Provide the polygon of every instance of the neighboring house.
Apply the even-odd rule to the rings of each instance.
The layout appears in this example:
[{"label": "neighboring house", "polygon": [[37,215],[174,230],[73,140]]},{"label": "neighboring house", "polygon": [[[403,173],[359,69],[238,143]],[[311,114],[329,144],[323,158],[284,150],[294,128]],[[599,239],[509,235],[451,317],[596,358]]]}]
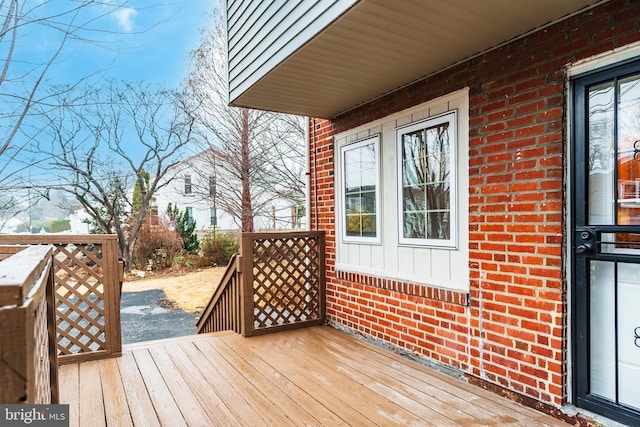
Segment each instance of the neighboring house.
[{"label": "neighboring house", "polygon": [[640,225],[640,137],[640,2],[621,0],[452,1],[364,0],[273,2],[227,1],[230,102],[234,105],[309,116],[309,202],[310,228],[326,231],[327,316],[332,325],[410,353],[435,366],[551,413],[568,403],[634,426],[640,424]]},{"label": "neighboring house", "polygon": [[73,234],[89,234],[89,228],[92,218],[82,207],[73,207],[69,216],[71,231],[69,231]]},{"label": "neighboring house", "polygon": [[[169,183],[156,192],[154,205],[158,210],[158,215],[165,215],[169,203],[179,208],[181,212],[187,211],[196,223],[196,230],[201,234],[205,232],[216,230],[228,231],[240,229],[239,225],[232,215],[222,209],[220,199],[226,197],[233,197],[223,193],[218,182],[217,172],[211,165],[210,157],[205,150],[184,159],[164,176]],[[287,202],[275,198],[269,215],[263,216],[255,216],[254,221],[256,230],[281,229],[291,228],[291,208]],[[297,229],[301,226],[298,220]]]},{"label": "neighboring house", "polygon": [[196,230],[200,232],[218,230],[229,230],[237,228],[231,216],[221,211],[216,204],[216,197],[218,197],[215,186],[215,175],[213,171],[208,175],[205,171],[209,169],[206,157],[198,154],[186,158],[179,163],[166,174],[164,179],[170,181],[154,194],[155,201],[153,205],[157,207],[159,216],[166,216],[168,205],[177,206],[181,213],[185,211],[196,221]]}]

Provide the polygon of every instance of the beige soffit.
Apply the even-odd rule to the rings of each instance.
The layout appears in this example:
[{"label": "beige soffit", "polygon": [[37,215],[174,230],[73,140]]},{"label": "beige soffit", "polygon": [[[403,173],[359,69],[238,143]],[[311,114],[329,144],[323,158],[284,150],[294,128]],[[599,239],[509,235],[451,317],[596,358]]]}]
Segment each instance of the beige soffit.
[{"label": "beige soffit", "polygon": [[234,100],[233,105],[319,117],[332,117],[466,59],[585,9],[604,2],[591,0],[363,0],[288,58],[275,67]]}]

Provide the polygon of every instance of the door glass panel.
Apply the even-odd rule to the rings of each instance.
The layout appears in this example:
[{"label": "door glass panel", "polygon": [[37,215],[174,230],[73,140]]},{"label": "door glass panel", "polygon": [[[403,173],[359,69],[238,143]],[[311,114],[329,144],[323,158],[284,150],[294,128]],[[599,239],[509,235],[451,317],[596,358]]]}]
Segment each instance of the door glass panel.
[{"label": "door glass panel", "polygon": [[590,387],[591,393],[615,401],[616,397],[615,316],[615,264],[611,262],[597,261],[591,261],[590,266],[590,376]]},{"label": "door glass panel", "polygon": [[614,84],[610,82],[601,85],[590,87],[588,94],[588,174],[589,178],[588,187],[588,210],[589,214],[588,223],[592,225],[615,225],[615,191],[615,138],[614,113],[615,101]]},{"label": "door glass panel", "polygon": [[618,154],[617,158],[618,176],[618,225],[635,225],[640,224],[640,103],[640,76],[636,76],[620,80],[619,85],[618,124]]},{"label": "door glass panel", "polygon": [[619,403],[640,409],[640,395],[639,391],[640,377],[640,311],[638,307],[640,300],[640,264],[618,263],[618,338],[618,359]]},{"label": "door glass panel", "polygon": [[640,254],[640,233],[601,233],[600,248],[599,252],[604,253],[610,253],[634,255]]}]

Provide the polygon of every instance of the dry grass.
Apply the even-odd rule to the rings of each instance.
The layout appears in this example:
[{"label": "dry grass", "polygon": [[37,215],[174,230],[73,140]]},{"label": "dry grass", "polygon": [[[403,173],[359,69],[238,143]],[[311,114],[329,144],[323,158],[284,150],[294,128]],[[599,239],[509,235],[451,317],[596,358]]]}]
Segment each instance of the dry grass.
[{"label": "dry grass", "polygon": [[180,308],[188,312],[201,312],[208,302],[222,277],[225,271],[225,267],[215,267],[187,273],[180,275],[131,281],[127,281],[123,283],[123,292],[135,292],[156,289],[160,289],[164,291],[168,299],[172,301]]}]

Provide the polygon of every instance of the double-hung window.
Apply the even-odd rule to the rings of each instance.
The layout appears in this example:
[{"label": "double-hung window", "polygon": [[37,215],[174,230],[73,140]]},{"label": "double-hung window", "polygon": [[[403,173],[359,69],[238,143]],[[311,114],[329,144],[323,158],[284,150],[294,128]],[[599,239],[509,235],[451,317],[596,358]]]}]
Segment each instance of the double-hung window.
[{"label": "double-hung window", "polygon": [[397,129],[398,170],[400,175],[398,180],[399,218],[399,243],[406,244],[454,248],[456,244],[456,162],[456,111],[451,112]]},{"label": "double-hung window", "polygon": [[191,175],[189,174],[185,175],[184,176],[184,194],[187,195],[192,194],[192,182]]},{"label": "double-hung window", "polygon": [[210,176],[209,179],[209,196],[213,198],[214,197],[216,196],[216,177],[214,176]]},{"label": "double-hung window", "polygon": [[343,199],[342,204],[343,232],[343,239],[347,241],[375,243],[380,241],[380,217],[379,152],[379,135],[358,142],[344,146],[340,149],[340,155]]},{"label": "double-hung window", "polygon": [[189,224],[193,224],[195,221],[193,214],[193,208],[191,207],[187,207],[186,206],[185,211],[187,215],[187,220]]}]

